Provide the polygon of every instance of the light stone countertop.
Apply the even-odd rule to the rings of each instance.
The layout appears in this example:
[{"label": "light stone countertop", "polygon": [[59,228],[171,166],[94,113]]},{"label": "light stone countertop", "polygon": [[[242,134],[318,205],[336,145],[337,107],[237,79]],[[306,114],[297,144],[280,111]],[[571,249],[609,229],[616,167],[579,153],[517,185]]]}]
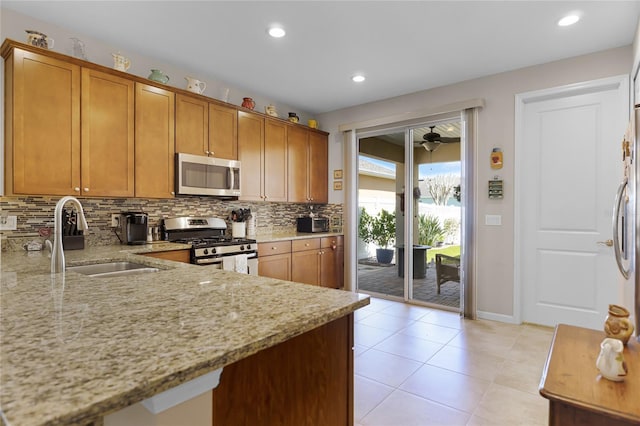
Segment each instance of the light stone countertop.
[{"label": "light stone countertop", "polygon": [[267,234],[258,234],[255,239],[256,239],[257,243],[271,242],[291,240],[295,240],[313,238],[318,238],[336,236],[342,236],[344,233],[334,233],[330,232],[318,233],[300,233],[295,231],[293,232],[287,232]]},{"label": "light stone countertop", "polygon": [[162,271],[125,277],[94,278],[70,272],[53,275],[49,274],[50,258],[43,252],[0,253],[0,406],[10,425],[28,425],[86,424],[103,416],[284,341],[348,314],[369,303],[369,298],[364,295],[242,274],[137,255],[142,252],[174,250],[189,247],[169,242],[148,245],[97,247],[65,252],[68,266],[117,260],[130,260],[158,267]]}]

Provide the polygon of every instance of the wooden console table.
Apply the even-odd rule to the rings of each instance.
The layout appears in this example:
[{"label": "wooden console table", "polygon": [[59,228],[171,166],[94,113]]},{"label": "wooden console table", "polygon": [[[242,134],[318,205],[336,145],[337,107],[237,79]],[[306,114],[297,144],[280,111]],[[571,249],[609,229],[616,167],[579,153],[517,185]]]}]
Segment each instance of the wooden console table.
[{"label": "wooden console table", "polygon": [[600,343],[606,337],[604,332],[561,324],[556,327],[551,347],[542,375],[539,390],[540,394],[549,400],[549,425],[602,425],[610,426],[640,424],[640,344],[633,335],[624,350],[624,357],[629,371],[623,382],[613,382],[601,377],[595,365],[600,349]]}]

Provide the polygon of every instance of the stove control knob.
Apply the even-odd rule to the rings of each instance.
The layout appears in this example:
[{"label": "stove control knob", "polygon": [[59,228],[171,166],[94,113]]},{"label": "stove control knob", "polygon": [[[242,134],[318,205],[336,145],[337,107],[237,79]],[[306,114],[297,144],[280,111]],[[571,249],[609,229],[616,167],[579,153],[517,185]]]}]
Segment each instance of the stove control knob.
[{"label": "stove control knob", "polygon": [[205,248],[203,252],[206,256],[209,252],[207,251],[209,250]]},{"label": "stove control knob", "polygon": [[247,250],[251,250],[251,246],[248,244],[247,243],[246,248]]},{"label": "stove control knob", "polygon": [[242,251],[245,249],[244,245],[241,245],[240,248],[241,252]]},{"label": "stove control knob", "polygon": [[211,251],[212,254],[216,254],[217,253],[217,249],[216,248],[212,248]]}]

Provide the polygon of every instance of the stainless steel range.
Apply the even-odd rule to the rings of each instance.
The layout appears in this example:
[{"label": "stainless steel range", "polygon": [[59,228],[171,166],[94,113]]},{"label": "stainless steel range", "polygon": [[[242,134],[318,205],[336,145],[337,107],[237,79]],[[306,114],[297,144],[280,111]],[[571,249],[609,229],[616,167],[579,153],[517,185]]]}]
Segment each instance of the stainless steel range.
[{"label": "stainless steel range", "polygon": [[171,242],[191,244],[191,264],[214,266],[219,269],[225,269],[257,275],[258,270],[257,249],[256,239],[234,239],[225,235],[227,227],[224,220],[211,217],[179,217],[175,218],[164,219],[163,224],[166,239]]}]

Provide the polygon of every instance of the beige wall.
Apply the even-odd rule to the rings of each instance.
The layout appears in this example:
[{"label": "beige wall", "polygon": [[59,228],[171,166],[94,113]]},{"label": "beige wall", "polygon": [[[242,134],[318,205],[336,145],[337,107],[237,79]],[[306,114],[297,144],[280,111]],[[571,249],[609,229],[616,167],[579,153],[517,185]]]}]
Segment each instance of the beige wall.
[{"label": "beige wall", "polygon": [[[337,129],[340,125],[396,115],[406,112],[428,110],[444,105],[476,98],[483,98],[486,106],[480,110],[478,117],[478,142],[476,147],[478,162],[475,176],[478,188],[475,238],[478,249],[476,262],[477,306],[479,311],[507,320],[513,315],[514,277],[514,133],[514,96],[519,93],[558,86],[605,77],[630,73],[633,55],[632,47],[628,46],[481,78],[324,114],[319,117],[324,129],[330,132],[330,169],[343,169],[343,137]],[[487,182],[497,173],[489,167],[489,155],[493,147],[501,147],[504,153],[504,167],[499,173],[505,182],[505,197],[501,200],[490,200],[485,197]],[[484,226],[484,218],[486,214],[502,215],[502,226]],[[330,202],[342,203],[343,192],[330,191]]]}]

